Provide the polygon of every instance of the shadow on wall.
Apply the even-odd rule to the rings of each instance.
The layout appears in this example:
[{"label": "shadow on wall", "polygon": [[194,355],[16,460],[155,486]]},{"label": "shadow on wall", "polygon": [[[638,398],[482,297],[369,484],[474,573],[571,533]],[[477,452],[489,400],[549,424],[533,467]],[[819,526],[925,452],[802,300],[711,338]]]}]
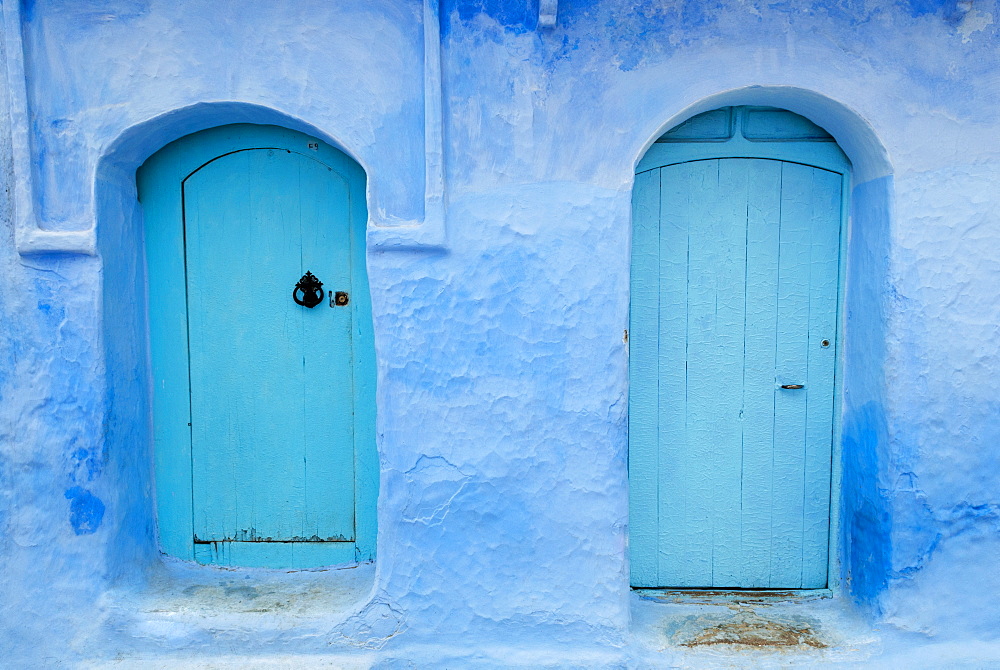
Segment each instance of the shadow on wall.
[{"label": "shadow on wall", "polygon": [[833,549],[840,558],[840,583],[859,606],[876,616],[882,613],[881,598],[887,588],[891,567],[891,510],[885,484],[889,465],[889,437],[886,413],[886,370],[887,304],[891,296],[888,261],[893,185],[892,169],[886,150],[869,123],[849,107],[818,93],[794,87],[752,86],[716,94],[691,104],[662,125],[651,127],[646,142],[637,154],[636,164],[658,137],[700,113],[728,106],[751,105],[783,108],[809,119],[831,134],[852,163],[852,183],[845,285],[841,436],[841,462],[834,465],[834,479],[840,478],[839,536]]},{"label": "shadow on wall", "polygon": [[[115,557],[106,568],[107,579],[141,579],[145,568],[160,559],[155,520],[148,331],[148,319],[142,215],[136,192],[135,171],[146,159],[167,144],[186,135],[215,126],[236,123],[272,124],[296,130],[320,139],[354,157],[338,141],[310,124],[270,108],[244,103],[228,102],[198,104],[175,110],[127,129],[108,147],[98,164],[95,191],[98,251],[103,265],[103,338],[106,372],[105,443],[110,481],[115,483],[116,493],[101,512],[113,538],[107,555]],[[81,507],[80,528],[85,530],[98,510]]]},{"label": "shadow on wall", "polygon": [[846,421],[843,430],[843,466],[842,559],[845,566],[844,578],[848,589],[855,599],[862,603],[870,604],[876,613],[880,613],[879,596],[886,589],[891,566],[890,523],[887,499],[879,485],[879,461],[877,455],[880,446],[888,442],[888,433],[884,409],[876,401],[869,401],[859,408],[845,409]]},{"label": "shadow on wall", "polygon": [[843,461],[841,515],[841,554],[844,583],[857,601],[868,606],[877,614],[881,614],[880,597],[886,590],[891,569],[891,529],[890,500],[888,495],[889,435],[886,413],[886,304],[891,295],[888,282],[888,269],[890,215],[889,204],[893,187],[891,175],[855,185],[852,191],[852,229],[848,252],[847,325],[842,442]]}]

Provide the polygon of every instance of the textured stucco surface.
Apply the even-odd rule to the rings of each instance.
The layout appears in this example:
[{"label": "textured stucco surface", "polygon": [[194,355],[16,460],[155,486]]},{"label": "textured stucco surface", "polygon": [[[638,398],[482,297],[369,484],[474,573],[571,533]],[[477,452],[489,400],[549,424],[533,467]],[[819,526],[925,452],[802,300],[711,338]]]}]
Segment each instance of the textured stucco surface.
[{"label": "textured stucco surface", "polygon": [[[32,0],[22,10],[36,211],[53,230],[97,224],[98,256],[16,253],[10,189],[15,180],[8,115],[0,114],[0,623],[0,653],[15,666],[230,667],[614,667],[825,664],[916,667],[999,663],[1000,529],[1000,354],[1000,107],[1000,7],[994,0],[652,1],[561,0],[556,29],[538,30],[536,2],[449,0],[440,7],[448,240],[434,249],[370,249],[368,260],[376,334],[381,481],[377,564],[349,570],[293,574],[191,567],[158,555],[153,511],[142,223],[134,198],[134,169],[162,145],[193,130],[228,122],[282,123],[320,136],[355,157],[368,172],[371,225],[418,220],[424,213],[423,6],[414,0],[273,3],[194,0]],[[834,134],[854,164],[845,328],[836,589],[829,600],[780,605],[778,616],[815,622],[833,642],[828,649],[690,651],[668,633],[733,611],[725,604],[656,604],[629,592],[627,559],[627,327],[632,169],[650,142],[665,129],[699,111],[730,104],[772,104],[805,114]]]}]

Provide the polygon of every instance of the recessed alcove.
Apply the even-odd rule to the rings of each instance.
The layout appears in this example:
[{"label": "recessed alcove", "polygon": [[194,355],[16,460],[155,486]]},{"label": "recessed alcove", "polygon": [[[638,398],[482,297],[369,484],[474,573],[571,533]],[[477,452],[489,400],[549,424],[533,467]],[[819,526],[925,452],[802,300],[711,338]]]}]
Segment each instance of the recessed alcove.
[{"label": "recessed alcove", "polygon": [[[881,494],[879,482],[887,468],[888,439],[885,416],[886,381],[885,352],[889,232],[893,178],[887,154],[871,126],[851,109],[821,94],[798,88],[753,86],[720,93],[691,104],[654,130],[635,160],[637,165],[656,142],[686,141],[696,135],[708,142],[726,142],[731,136],[730,116],[722,108],[749,106],[763,111],[760,121],[767,126],[767,110],[787,110],[801,117],[800,131],[816,142],[835,140],[851,162],[846,223],[841,322],[843,345],[837,371],[841,390],[836,406],[832,478],[839,492],[830,511],[830,573],[826,594],[853,607],[876,611],[889,574],[889,504]],[[741,129],[746,142],[757,143],[754,128],[745,124]],[[633,593],[634,626],[649,618],[636,615],[640,596]]]},{"label": "recessed alcove", "polygon": [[[102,263],[102,329],[106,382],[106,423],[104,452],[111,481],[115,481],[115,521],[106,559],[107,572],[113,587],[108,596],[109,608],[124,626],[155,626],[159,615],[191,614],[180,635],[194,640],[205,633],[205,626],[266,627],[274,625],[261,618],[265,612],[294,611],[328,631],[369,603],[376,579],[376,566],[369,560],[349,565],[298,571],[257,568],[224,568],[200,565],[165,556],[158,541],[155,496],[148,302],[143,215],[136,194],[136,170],[152,155],[174,140],[205,129],[235,123],[278,126],[304,133],[351,155],[337,139],[310,124],[265,106],[226,102],[200,104],[176,110],[128,128],[106,147],[96,169],[95,192],[98,252]],[[246,299],[246,293],[236,290],[231,299]],[[256,620],[252,615],[255,607],[261,610]]]}]

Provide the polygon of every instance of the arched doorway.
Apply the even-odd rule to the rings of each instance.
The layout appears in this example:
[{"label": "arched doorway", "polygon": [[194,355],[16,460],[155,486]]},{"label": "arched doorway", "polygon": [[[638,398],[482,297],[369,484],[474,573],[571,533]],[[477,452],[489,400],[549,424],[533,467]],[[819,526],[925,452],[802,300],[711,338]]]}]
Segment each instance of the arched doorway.
[{"label": "arched doorway", "polygon": [[784,110],[765,107],[727,107],[697,115],[661,137],[638,164],[634,188],[630,320],[629,459],[631,582],[634,587],[815,589],[828,586],[833,442],[841,314],[839,309],[850,163],[829,134],[803,117]]},{"label": "arched doorway", "polygon": [[374,558],[374,511],[377,488],[374,430],[374,360],[370,301],[365,264],[365,174],[361,167],[342,152],[302,133],[275,126],[240,124],[214,128],[181,138],[155,153],[136,173],[144,220],[148,280],[157,517],[161,546],[166,553],[211,564],[282,568],[312,567]]}]

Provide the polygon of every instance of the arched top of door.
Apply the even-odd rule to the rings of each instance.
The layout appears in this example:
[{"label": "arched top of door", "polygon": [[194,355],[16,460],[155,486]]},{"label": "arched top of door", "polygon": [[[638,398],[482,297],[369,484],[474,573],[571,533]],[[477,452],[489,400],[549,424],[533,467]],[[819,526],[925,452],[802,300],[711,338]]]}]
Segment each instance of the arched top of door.
[{"label": "arched top of door", "polygon": [[245,124],[218,125],[180,138],[164,146],[144,163],[140,171],[154,163],[170,172],[178,182],[183,181],[207,165],[222,157],[238,152],[252,150],[272,150],[296,153],[323,164],[346,181],[354,179],[364,182],[365,173],[362,167],[351,157],[320,139],[292,129],[274,125]]},{"label": "arched top of door", "polygon": [[728,106],[701,113],[672,128],[657,139],[637,165],[636,173],[669,165],[698,160],[722,158],[749,158],[779,160],[800,163],[844,174],[851,170],[851,162],[840,148],[831,134],[808,119],[785,109],[760,106]]},{"label": "arched top of door", "polygon": [[323,131],[317,126],[304,120],[270,107],[245,102],[213,102],[195,104],[171,110],[137,123],[125,129],[103,149],[98,170],[99,179],[102,171],[115,170],[131,173],[150,157],[172,143],[203,131],[233,124],[251,124],[274,127],[314,137],[344,153],[367,170],[363,160],[347,144]]},{"label": "arched top of door", "polygon": [[659,146],[655,141],[669,130],[702,113],[729,106],[768,106],[793,112],[820,126],[832,136],[851,162],[851,181],[855,186],[892,175],[894,171],[888,152],[878,133],[866,116],[863,109],[816,91],[789,85],[762,85],[755,84],[722,91],[699,98],[682,101],[673,114],[650,120],[644,144],[636,147],[634,158],[636,166],[651,147]]}]

